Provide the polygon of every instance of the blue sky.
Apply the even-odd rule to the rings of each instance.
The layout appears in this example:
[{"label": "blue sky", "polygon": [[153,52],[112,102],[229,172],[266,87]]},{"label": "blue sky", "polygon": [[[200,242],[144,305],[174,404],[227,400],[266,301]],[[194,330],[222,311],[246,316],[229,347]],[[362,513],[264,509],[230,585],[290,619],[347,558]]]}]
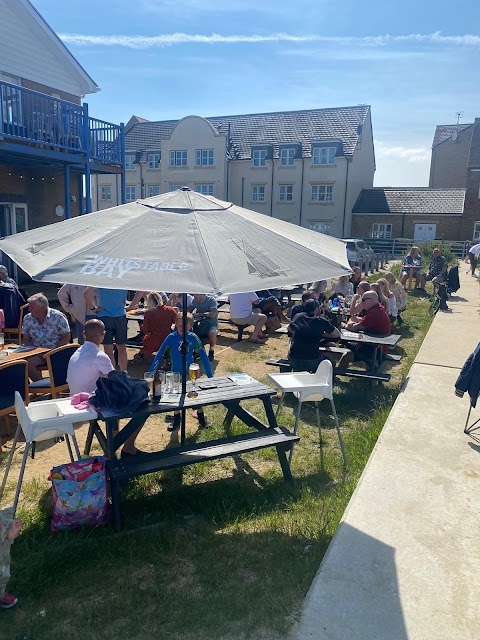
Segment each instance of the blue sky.
[{"label": "blue sky", "polygon": [[180,118],[190,114],[209,116],[367,104],[371,104],[377,163],[375,186],[427,186],[431,149],[435,125],[456,122],[455,112],[463,111],[461,122],[468,123],[480,114],[480,33],[480,3],[472,0],[405,0],[401,3],[385,0],[354,1],[310,0],[120,0],[98,1],[33,0],[34,4],[102,89],[101,93],[87,97],[92,115],[114,122],[127,121],[132,114],[154,120]]}]

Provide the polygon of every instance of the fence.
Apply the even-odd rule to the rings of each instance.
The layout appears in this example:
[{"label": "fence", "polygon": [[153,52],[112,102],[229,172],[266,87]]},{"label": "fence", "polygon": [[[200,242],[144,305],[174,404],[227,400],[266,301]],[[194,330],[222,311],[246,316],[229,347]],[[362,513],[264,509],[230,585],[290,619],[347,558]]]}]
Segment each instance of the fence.
[{"label": "fence", "polygon": [[[385,253],[392,258],[400,258],[408,254],[410,248],[419,242],[412,239],[396,238],[387,239],[375,238],[364,238],[365,243],[371,246],[375,253]],[[462,241],[452,241],[445,240],[437,242],[440,249],[444,245],[448,245],[457,258],[463,258],[466,253],[466,242]]]}]

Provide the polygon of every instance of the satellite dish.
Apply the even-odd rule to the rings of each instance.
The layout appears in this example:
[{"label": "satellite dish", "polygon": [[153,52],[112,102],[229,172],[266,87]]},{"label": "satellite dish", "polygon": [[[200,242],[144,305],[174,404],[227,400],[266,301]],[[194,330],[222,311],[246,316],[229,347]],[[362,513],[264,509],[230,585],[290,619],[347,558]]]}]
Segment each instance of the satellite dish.
[{"label": "satellite dish", "polygon": [[454,143],[457,140],[458,136],[458,132],[456,131],[455,130],[452,134],[451,138]]}]

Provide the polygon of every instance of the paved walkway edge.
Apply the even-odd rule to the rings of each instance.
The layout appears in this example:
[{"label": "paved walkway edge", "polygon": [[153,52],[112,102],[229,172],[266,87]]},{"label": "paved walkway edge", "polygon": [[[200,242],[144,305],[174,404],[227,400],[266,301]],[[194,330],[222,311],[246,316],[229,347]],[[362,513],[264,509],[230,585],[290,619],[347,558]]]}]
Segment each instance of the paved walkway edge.
[{"label": "paved walkway edge", "polygon": [[[480,618],[476,609],[480,590],[480,547],[477,534],[479,510],[480,444],[462,432],[470,402],[467,395],[461,400],[454,395],[454,383],[464,362],[479,341],[479,288],[477,279],[466,276],[461,264],[461,290],[449,301],[452,313],[438,313],[420,349],[349,503],[305,600],[300,622],[295,632],[296,640],[373,640],[472,640],[480,638]],[[480,417],[478,408],[472,419]]]}]

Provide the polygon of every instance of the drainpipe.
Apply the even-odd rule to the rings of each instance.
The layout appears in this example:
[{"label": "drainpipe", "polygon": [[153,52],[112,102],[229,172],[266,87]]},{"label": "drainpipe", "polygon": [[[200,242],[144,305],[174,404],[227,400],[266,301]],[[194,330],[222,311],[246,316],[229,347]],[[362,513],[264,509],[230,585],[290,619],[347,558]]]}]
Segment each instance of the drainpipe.
[{"label": "drainpipe", "polygon": [[85,209],[86,213],[91,213],[91,183],[90,160],[90,135],[89,124],[88,103],[83,103],[84,133],[85,164]]},{"label": "drainpipe", "polygon": [[241,188],[241,205],[243,208],[244,204],[244,187],[245,179],[246,178],[242,177]]},{"label": "drainpipe", "polygon": [[344,205],[343,217],[342,228],[342,238],[346,237],[345,236],[345,231],[346,211],[347,195],[348,181],[349,165],[349,161],[347,157],[345,156],[347,163],[346,173],[345,184]]},{"label": "drainpipe", "polygon": [[271,201],[270,212],[270,216],[273,217],[273,209],[274,191],[273,193],[274,185],[274,166],[273,149],[272,152],[272,168],[271,187]]},{"label": "drainpipe", "polygon": [[122,204],[126,204],[126,185],[125,162],[125,132],[124,123],[120,123],[120,135],[121,157],[122,170],[121,175],[121,198]]},{"label": "drainpipe", "polygon": [[302,225],[302,217],[303,197],[304,176],[304,159],[302,155],[302,162],[301,181],[300,202],[299,223],[300,228]]},{"label": "drainpipe", "polygon": [[146,195],[144,191],[143,169],[143,167],[142,163],[139,162],[140,172],[140,185],[141,189],[140,194],[140,198],[142,198],[142,199],[146,197]]},{"label": "drainpipe", "polygon": [[64,166],[64,193],[65,215],[65,219],[70,219],[71,215],[71,207],[70,184],[70,167],[67,162]]}]

